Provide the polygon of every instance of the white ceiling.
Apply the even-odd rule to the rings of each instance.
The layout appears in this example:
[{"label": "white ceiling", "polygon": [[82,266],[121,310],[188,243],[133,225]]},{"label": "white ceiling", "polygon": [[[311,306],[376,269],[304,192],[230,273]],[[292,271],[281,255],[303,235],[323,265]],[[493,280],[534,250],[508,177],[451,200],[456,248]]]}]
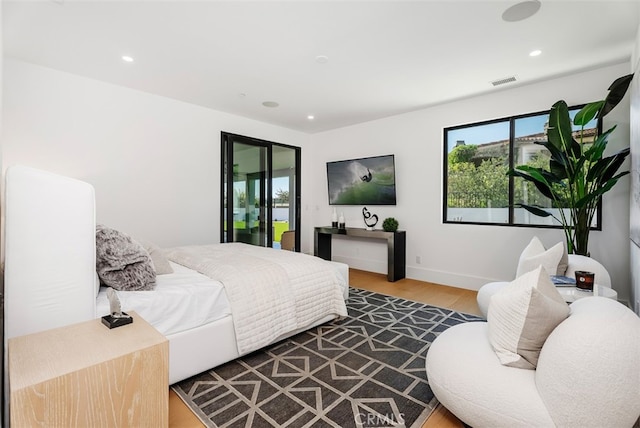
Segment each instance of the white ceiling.
[{"label": "white ceiling", "polygon": [[[504,22],[500,15],[517,1],[277,1],[142,1],[2,0],[4,56],[34,63],[309,133],[318,132],[398,114],[457,99],[628,60],[632,51],[639,19],[638,1],[611,1],[543,0],[538,14],[519,22]],[[494,88],[490,82],[514,75],[518,81]],[[264,100],[280,103],[278,108],[263,107]],[[136,60],[132,63],[122,62],[121,55],[130,55]],[[527,55],[536,48],[544,52],[538,58]],[[320,54],[329,58],[325,64],[315,61]]]}]

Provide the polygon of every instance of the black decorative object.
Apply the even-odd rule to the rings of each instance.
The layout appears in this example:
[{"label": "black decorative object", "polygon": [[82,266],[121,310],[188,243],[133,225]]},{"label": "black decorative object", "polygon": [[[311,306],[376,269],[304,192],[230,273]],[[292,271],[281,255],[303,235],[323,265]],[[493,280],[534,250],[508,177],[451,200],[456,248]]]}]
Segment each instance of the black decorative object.
[{"label": "black decorative object", "polygon": [[366,207],[363,207],[362,212],[364,220],[367,230],[373,230],[376,225],[378,221],[378,217],[376,214],[372,214],[368,211]]},{"label": "black decorative object", "polygon": [[133,322],[133,318],[123,311],[119,316],[107,315],[102,317],[102,323],[110,329],[116,328],[122,326],[130,324]]},{"label": "black decorative object", "polygon": [[111,314],[102,317],[102,323],[110,329],[116,328],[125,325],[132,323],[133,321],[132,317],[126,313],[121,311],[121,304],[117,292],[111,287],[107,289],[107,297],[109,301],[110,305],[110,310]]},{"label": "black decorative object", "polygon": [[395,232],[398,228],[399,223],[398,222],[395,218],[391,217],[384,219],[382,226],[384,230],[388,232]]}]

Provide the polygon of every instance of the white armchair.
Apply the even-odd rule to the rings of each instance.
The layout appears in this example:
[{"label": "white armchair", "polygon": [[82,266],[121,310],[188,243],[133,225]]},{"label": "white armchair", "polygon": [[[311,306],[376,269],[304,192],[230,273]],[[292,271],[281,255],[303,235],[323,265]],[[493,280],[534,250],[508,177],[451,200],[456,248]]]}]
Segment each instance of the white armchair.
[{"label": "white armchair", "polygon": [[571,314],[551,332],[542,348],[536,370],[508,367],[501,364],[489,341],[487,322],[464,323],[449,328],[435,339],[426,355],[426,370],[429,384],[437,399],[459,419],[475,428],[490,427],[631,427],[640,415],[640,324],[640,318],[628,308],[613,300],[602,297],[589,297],[570,304]]},{"label": "white armchair", "polygon": [[[611,288],[611,281],[609,273],[603,265],[594,259],[580,255],[568,254],[568,266],[565,275],[569,277],[574,277],[576,271],[589,271],[595,273],[595,282],[600,285]],[[479,289],[477,296],[477,303],[482,315],[486,318],[491,297],[498,291],[508,284],[508,282],[492,282],[486,284]]]}]

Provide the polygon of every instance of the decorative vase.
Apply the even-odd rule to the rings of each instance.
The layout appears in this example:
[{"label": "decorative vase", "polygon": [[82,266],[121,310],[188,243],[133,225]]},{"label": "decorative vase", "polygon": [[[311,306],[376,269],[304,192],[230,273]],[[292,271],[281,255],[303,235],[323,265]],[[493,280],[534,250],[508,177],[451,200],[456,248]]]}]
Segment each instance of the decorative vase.
[{"label": "decorative vase", "polygon": [[345,221],[343,213],[341,213],[339,218],[338,221],[338,228],[341,229],[345,229]]},{"label": "decorative vase", "polygon": [[335,208],[334,207],[332,214],[332,223],[331,223],[333,228],[339,227],[338,226],[338,218],[337,213]]}]

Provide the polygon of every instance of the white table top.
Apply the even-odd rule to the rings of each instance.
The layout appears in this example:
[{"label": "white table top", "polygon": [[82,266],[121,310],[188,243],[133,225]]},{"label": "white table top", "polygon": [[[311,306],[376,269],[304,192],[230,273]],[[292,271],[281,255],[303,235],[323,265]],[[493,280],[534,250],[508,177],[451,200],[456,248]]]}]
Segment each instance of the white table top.
[{"label": "white table top", "polygon": [[565,286],[558,286],[556,287],[567,303],[573,302],[581,298],[595,296],[600,296],[617,300],[617,292],[611,288],[595,284],[593,292],[591,291],[580,289],[574,286],[569,287]]}]

